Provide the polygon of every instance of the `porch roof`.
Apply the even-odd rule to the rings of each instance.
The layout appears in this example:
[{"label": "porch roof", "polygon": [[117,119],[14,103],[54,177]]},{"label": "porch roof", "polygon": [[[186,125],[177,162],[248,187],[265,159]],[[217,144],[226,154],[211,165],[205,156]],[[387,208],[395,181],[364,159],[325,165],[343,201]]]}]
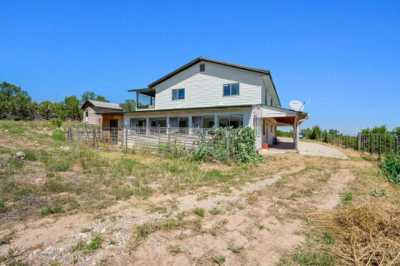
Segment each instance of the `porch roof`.
[{"label": "porch roof", "polygon": [[289,109],[279,107],[275,107],[263,105],[261,105],[260,108],[261,114],[260,114],[262,118],[272,118],[278,122],[280,124],[286,125],[289,124],[293,124],[297,121],[302,121],[308,119],[308,114],[304,112],[291,110]]}]

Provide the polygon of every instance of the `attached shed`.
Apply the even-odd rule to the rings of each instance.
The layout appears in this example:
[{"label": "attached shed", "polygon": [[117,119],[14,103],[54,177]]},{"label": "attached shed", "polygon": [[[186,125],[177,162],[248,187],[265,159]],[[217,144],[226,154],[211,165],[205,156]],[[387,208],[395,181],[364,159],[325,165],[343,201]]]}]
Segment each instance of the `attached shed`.
[{"label": "attached shed", "polygon": [[96,125],[100,126],[104,129],[111,128],[121,128],[123,124],[123,110],[119,104],[113,103],[103,102],[91,100],[87,100],[86,102],[82,104],[81,108],[83,111],[83,122],[92,125]]}]

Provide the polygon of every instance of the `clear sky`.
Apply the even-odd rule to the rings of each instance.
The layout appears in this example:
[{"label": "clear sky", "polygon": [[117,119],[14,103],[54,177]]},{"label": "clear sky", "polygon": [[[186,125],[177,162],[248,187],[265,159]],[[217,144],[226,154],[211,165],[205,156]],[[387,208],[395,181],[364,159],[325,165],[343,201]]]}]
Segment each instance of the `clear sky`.
[{"label": "clear sky", "polygon": [[145,86],[162,75],[198,56],[202,56],[271,70],[284,107],[292,98],[306,101],[306,111],[310,113],[310,119],[304,126],[319,125],[325,128],[337,128],[350,134],[361,128],[383,124],[389,127],[400,126],[400,1],[310,1],[206,1],[75,1],[44,1],[1,1],[0,6],[0,81],[7,81],[22,86],[36,100],[60,100],[69,95],[81,95],[82,91],[90,90],[105,96],[113,102],[121,102],[133,96],[126,90]]}]

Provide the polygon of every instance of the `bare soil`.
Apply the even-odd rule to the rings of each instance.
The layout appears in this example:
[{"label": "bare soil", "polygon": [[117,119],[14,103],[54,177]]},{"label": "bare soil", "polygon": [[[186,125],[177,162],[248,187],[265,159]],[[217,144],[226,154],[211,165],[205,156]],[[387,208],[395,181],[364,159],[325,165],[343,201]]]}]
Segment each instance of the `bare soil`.
[{"label": "bare soil", "polygon": [[[306,215],[311,211],[335,208],[348,183],[354,179],[349,162],[332,158],[309,157],[296,154],[283,154],[270,157],[266,160],[263,176],[238,186],[226,187],[204,187],[197,190],[165,194],[161,190],[144,200],[135,197],[94,213],[79,213],[71,215],[61,215],[13,223],[0,230],[0,239],[9,236],[8,243],[0,245],[0,257],[14,256],[30,265],[44,265],[54,263],[65,265],[211,265],[221,264],[230,265],[276,265],[281,257],[302,244],[305,239]],[[76,249],[78,242],[89,243],[97,236],[101,236],[101,246],[91,249]],[[207,169],[224,169],[229,167],[207,165],[202,166]],[[271,169],[278,174],[269,175]],[[146,225],[152,230],[142,230]]]}]

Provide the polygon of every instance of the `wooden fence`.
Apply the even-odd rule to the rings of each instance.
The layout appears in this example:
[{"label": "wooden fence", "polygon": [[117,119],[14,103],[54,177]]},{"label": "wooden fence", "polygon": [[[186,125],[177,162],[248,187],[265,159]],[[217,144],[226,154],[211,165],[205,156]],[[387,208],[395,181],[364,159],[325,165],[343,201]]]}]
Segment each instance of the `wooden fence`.
[{"label": "wooden fence", "polygon": [[193,149],[199,145],[203,141],[208,139],[212,136],[214,131],[213,129],[187,128],[175,128],[151,127],[147,129],[145,127],[125,128],[110,128],[88,127],[83,126],[81,127],[70,127],[67,131],[67,137],[68,141],[92,145],[96,147],[102,143],[106,143],[114,145],[118,145],[125,148],[145,147],[146,148],[159,148],[163,146],[179,146],[185,149]]}]

